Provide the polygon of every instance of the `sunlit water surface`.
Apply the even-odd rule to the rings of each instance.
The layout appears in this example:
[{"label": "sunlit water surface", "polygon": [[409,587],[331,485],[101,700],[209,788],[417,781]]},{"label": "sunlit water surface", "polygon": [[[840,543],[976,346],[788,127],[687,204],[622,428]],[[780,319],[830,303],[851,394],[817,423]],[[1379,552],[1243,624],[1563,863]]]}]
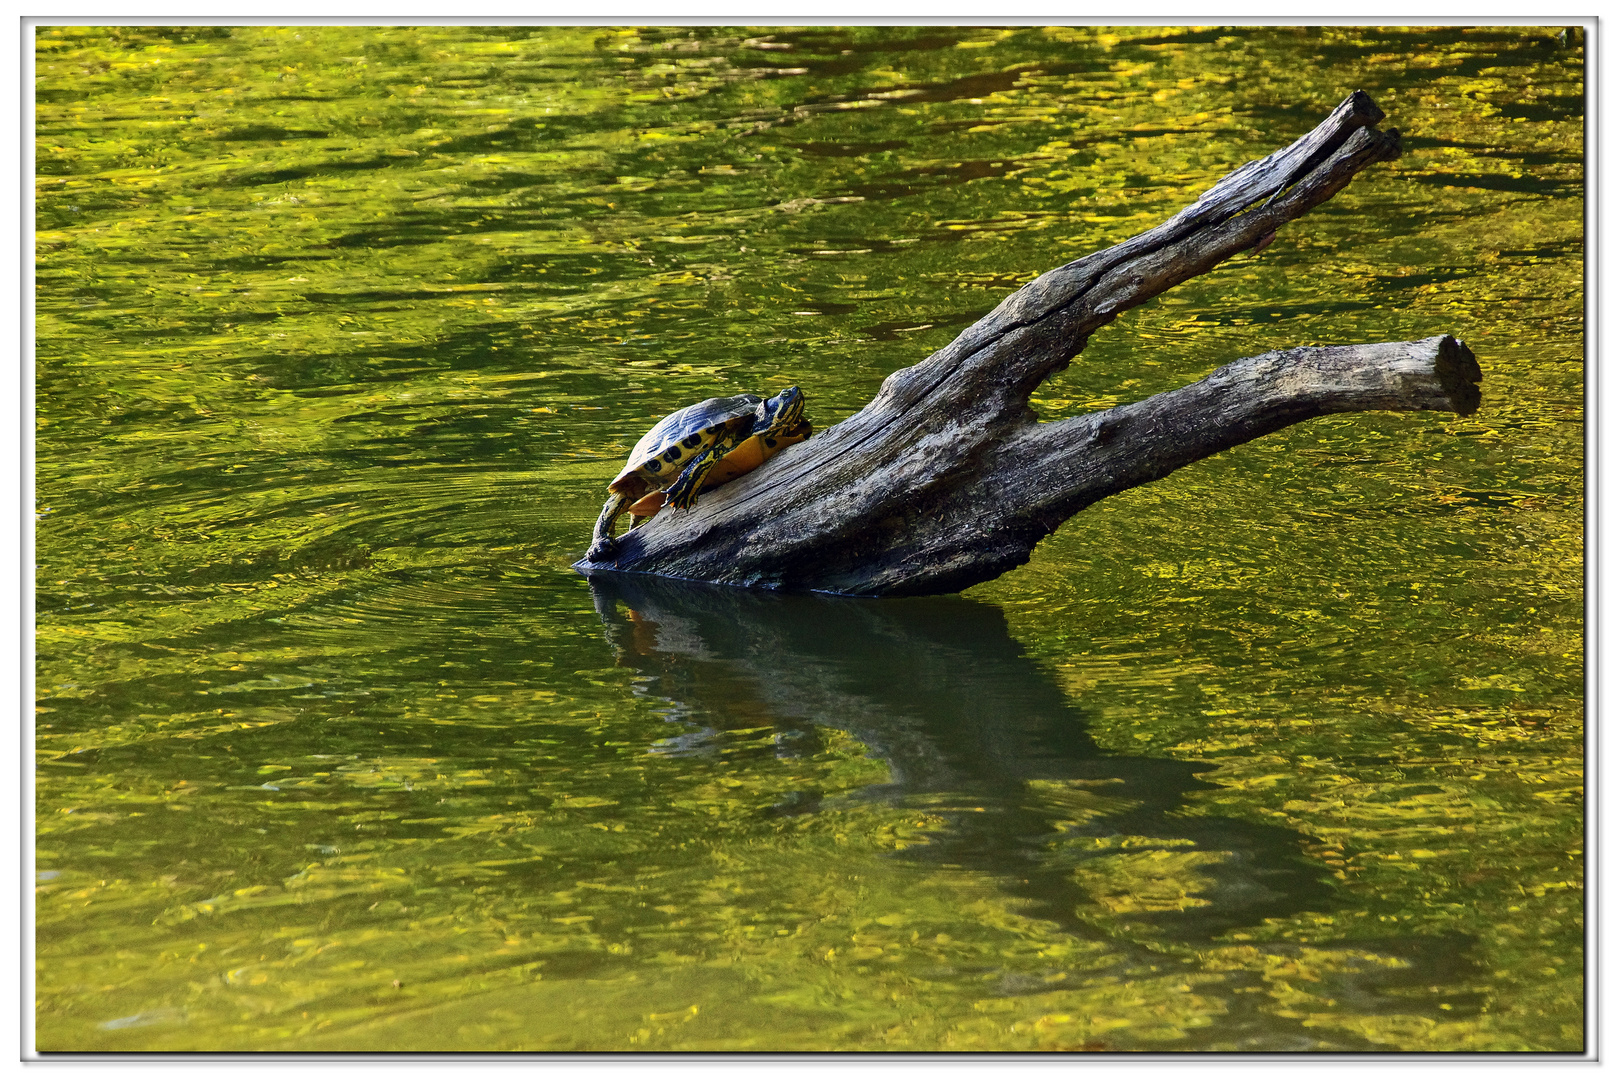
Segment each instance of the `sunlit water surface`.
[{"label": "sunlit water surface", "polygon": [[[1572,1050],[1582,1046],[1583,47],[1549,29],[672,28],[41,28],[37,34],[37,1040],[44,1050]],[[1464,336],[1485,366],[1485,405],[1476,416],[1356,414],[1297,426],[1093,507],[1041,545],[1029,565],[961,597],[884,602],[748,594],[636,577],[586,580],[569,570],[625,451],[657,417],[704,396],[802,385],[820,428],[855,412],[891,371],[920,360],[1036,273],[1157,224],[1227,171],[1304,133],[1355,87],[1374,95],[1407,148],[1252,257],[1240,257],[1107,327],[1033,402],[1044,419],[1099,409],[1186,383],[1235,358],[1289,345]]]}]

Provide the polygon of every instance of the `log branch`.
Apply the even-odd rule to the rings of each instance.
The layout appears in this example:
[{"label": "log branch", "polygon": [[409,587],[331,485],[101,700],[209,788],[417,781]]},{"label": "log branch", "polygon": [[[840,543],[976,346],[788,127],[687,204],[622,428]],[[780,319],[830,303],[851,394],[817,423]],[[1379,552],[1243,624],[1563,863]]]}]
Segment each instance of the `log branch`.
[{"label": "log branch", "polygon": [[1437,410],[1467,415],[1478,407],[1481,372],[1468,347],[1449,335],[1419,341],[1285,350],[1239,360],[1192,384],[1133,403],[1055,423],[1027,424],[998,444],[990,463],[966,483],[914,505],[878,550],[866,550],[853,564],[821,565],[814,574],[815,588],[857,594],[910,595],[953,592],[992,578],[1027,561],[1031,549],[1068,518],[1105,497],[1163,478],[1181,467],[1307,419],[1340,412]]},{"label": "log branch", "polygon": [[1330,198],[1367,166],[1399,156],[1398,133],[1373,130],[1384,114],[1358,90],[1309,134],[1270,156],[1235,170],[1171,220],[1138,236],[1039,276],[927,360],[892,374],[864,410],[806,442],[789,448],[755,472],[705,494],[692,511],[663,514],[623,537],[608,561],[575,563],[578,570],[629,570],[753,587],[807,589],[863,595],[911,595],[955,591],[995,577],[1027,560],[1033,547],[1069,516],[1108,495],[1164,476],[1190,462],[1315,416],[1344,411],[1437,409],[1467,414],[1478,407],[1480,371],[1466,345],[1447,335],[1414,342],[1285,350],[1236,361],[1197,383],[1133,404],[1056,423],[1039,424],[1028,403],[1031,392],[1080,352],[1091,333],[1124,312],[1246,250],[1266,245],[1279,227]]}]

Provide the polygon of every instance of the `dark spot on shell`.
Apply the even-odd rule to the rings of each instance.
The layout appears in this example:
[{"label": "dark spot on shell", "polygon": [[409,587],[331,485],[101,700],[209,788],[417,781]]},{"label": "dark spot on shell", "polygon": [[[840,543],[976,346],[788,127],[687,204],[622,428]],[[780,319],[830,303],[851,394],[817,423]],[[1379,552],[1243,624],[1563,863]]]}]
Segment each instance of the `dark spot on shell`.
[{"label": "dark spot on shell", "polygon": [[777,439],[769,437],[764,440],[766,444],[769,448],[773,448],[777,446]]},{"label": "dark spot on shell", "polygon": [[655,473],[661,471],[661,461],[652,458],[645,466],[650,472]]},{"label": "dark spot on shell", "polygon": [[665,451],[662,457],[669,463],[675,462],[681,457],[682,453],[680,447],[675,446]]},{"label": "dark spot on shell", "polygon": [[701,441],[701,436],[697,434],[692,434],[682,441],[683,446],[690,448],[696,447]]}]

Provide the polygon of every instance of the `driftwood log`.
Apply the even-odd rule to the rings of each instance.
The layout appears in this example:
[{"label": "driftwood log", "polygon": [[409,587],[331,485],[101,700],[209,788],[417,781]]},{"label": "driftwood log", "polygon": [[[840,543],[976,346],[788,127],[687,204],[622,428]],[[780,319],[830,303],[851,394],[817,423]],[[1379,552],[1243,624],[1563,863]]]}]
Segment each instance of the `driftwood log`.
[{"label": "driftwood log", "polygon": [[1331,413],[1376,410],[1443,410],[1465,415],[1478,408],[1481,372],[1469,348],[1450,335],[1409,342],[1286,349],[1236,361],[1195,383],[1142,401],[1058,422],[1038,423],[1028,395],[1081,351],[1090,335],[1122,313],[1244,251],[1270,244],[1276,229],[1330,198],[1367,166],[1399,156],[1399,134],[1373,128],[1385,114],[1359,90],[1308,135],[1265,158],[1240,167],[1167,222],[1118,245],[1059,267],[1028,283],[929,359],[888,376],[876,397],[857,414],[782,453],[749,475],[706,493],[692,510],[663,513],[621,537],[609,560],[576,562],[576,569],[633,571],[741,586],[879,596],[949,593],[993,578],[1027,561],[1034,546],[1069,517],[1106,496],[1156,480],[1185,465],[1300,421]]}]

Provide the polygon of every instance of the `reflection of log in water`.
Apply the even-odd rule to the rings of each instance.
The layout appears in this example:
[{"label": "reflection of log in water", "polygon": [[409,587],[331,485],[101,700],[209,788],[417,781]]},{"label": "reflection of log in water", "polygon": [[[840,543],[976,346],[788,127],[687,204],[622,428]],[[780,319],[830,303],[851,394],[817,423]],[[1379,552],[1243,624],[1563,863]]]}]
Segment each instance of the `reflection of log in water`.
[{"label": "reflection of log in water", "polygon": [[[818,727],[847,731],[890,765],[892,781],[861,793],[939,812],[948,823],[927,845],[907,848],[902,856],[991,874],[1047,917],[1078,933],[1093,933],[1095,914],[1150,949],[1146,964],[1167,963],[1173,942],[1194,951],[1176,953],[1185,964],[1217,934],[1306,911],[1330,911],[1338,901],[1322,867],[1303,858],[1298,832],[1231,819],[1185,813],[1185,793],[1212,786],[1195,778],[1196,763],[1106,754],[1092,739],[1083,715],[1010,636],[999,608],[955,597],[873,600],[763,593],[641,574],[591,574],[595,602],[620,661],[646,675],[645,692],[670,704],[669,717],[688,728],[657,745],[664,753],[720,753],[725,731],[773,726],[782,751],[809,746]],[[1348,954],[1312,988],[1354,1014],[1419,1012],[1448,1018],[1478,1013],[1483,997],[1459,989],[1474,973],[1463,936],[1441,936],[1313,944]],[[1314,1031],[1272,1016],[1258,972],[1225,970],[1225,1012],[1201,1048],[1304,1051],[1384,1049],[1370,1039],[1334,1033],[1321,1043]],[[1305,945],[1272,941],[1245,947],[1294,959]],[[805,792],[778,812],[810,812],[818,805],[816,792]],[[1000,993],[1036,992],[1045,985],[1035,978],[1019,989],[1010,978]]]},{"label": "reflection of log in water", "polygon": [[[623,662],[655,678],[647,692],[672,703],[671,717],[700,727],[661,744],[668,752],[717,752],[724,730],[774,725],[784,745],[823,726],[850,732],[891,768],[892,782],[864,793],[942,811],[950,825],[930,843],[906,854],[1000,875],[1053,918],[1070,925],[1078,905],[1098,902],[1148,934],[1194,940],[1269,918],[1332,906],[1323,869],[1302,859],[1298,833],[1225,818],[1181,815],[1186,792],[1208,786],[1194,778],[1194,763],[1108,755],[1094,743],[1082,714],[1011,638],[999,608],[955,597],[876,601],[759,593],[641,575],[591,576],[597,607]],[[808,812],[816,805],[816,793],[806,792],[780,812]],[[1173,892],[1184,875],[1196,883],[1191,896]],[[1175,868],[1178,879],[1161,880],[1157,869]]]},{"label": "reflection of log in water", "polygon": [[[646,692],[670,704],[668,715],[688,730],[657,745],[664,753],[720,753],[725,731],[773,726],[782,751],[810,745],[819,726],[847,731],[890,765],[892,781],[861,793],[939,812],[949,824],[927,845],[907,848],[903,856],[996,875],[1005,888],[1034,902],[1038,914],[1082,934],[1093,930],[1081,915],[1104,912],[1131,937],[1154,944],[1147,964],[1167,962],[1158,946],[1180,943],[1198,951],[1217,934],[1306,911],[1329,911],[1338,901],[1322,867],[1303,858],[1298,832],[1231,819],[1184,813],[1186,792],[1211,786],[1195,778],[1196,763],[1106,754],[1093,740],[1083,715],[1010,636],[999,608],[955,597],[873,600],[764,593],[641,574],[590,574],[596,605],[621,662],[646,675]],[[1461,935],[1334,942],[1356,958],[1321,976],[1315,990],[1352,1012],[1460,1016],[1480,1011],[1481,997],[1453,991],[1474,973]],[[1266,1010],[1259,976],[1229,970],[1224,1014],[1208,1047],[1257,1050],[1383,1049],[1336,1031],[1325,1045],[1309,1029],[1279,1021]],[[1269,942],[1250,946],[1267,955],[1297,956],[1300,944]],[[817,793],[805,792],[778,812],[812,812]]]}]

